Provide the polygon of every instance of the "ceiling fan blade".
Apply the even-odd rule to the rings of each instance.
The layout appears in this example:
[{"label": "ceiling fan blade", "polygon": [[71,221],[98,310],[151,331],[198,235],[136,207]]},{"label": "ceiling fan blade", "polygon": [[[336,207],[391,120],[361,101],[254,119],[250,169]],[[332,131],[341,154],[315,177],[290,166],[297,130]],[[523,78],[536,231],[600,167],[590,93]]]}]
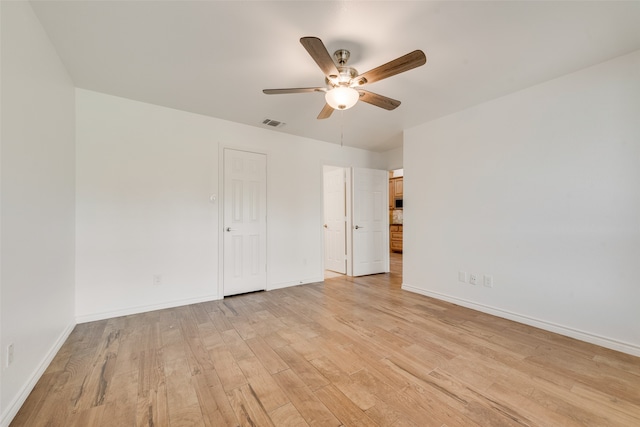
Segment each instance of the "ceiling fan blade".
[{"label": "ceiling fan blade", "polygon": [[317,119],[324,119],[329,118],[334,110],[330,105],[326,104],[325,105],[317,117]]},{"label": "ceiling fan blade", "polygon": [[269,94],[284,94],[297,93],[320,92],[326,92],[326,88],[316,87],[312,87],[308,88],[295,88],[273,89],[264,89],[262,93]]},{"label": "ceiling fan blade", "polygon": [[318,65],[324,74],[329,77],[335,78],[340,74],[331,56],[322,41],[316,37],[303,37],[299,40],[303,46]]},{"label": "ceiling fan blade", "polygon": [[400,101],[390,98],[371,92],[364,90],[359,90],[360,96],[360,100],[375,106],[388,110],[392,110],[398,107],[401,103]]},{"label": "ceiling fan blade", "polygon": [[392,76],[412,69],[424,65],[426,62],[426,56],[421,50],[417,50],[389,62],[366,72],[356,77],[355,80],[360,82],[361,85],[375,82]]}]

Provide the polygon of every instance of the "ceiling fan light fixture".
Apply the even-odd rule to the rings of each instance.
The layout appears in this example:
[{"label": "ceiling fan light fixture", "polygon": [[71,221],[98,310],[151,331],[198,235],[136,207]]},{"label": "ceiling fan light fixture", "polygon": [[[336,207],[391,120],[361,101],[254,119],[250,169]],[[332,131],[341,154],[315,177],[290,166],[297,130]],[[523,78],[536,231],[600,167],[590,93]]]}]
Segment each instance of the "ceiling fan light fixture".
[{"label": "ceiling fan light fixture", "polygon": [[357,102],[360,96],[358,92],[354,89],[350,87],[342,86],[338,86],[328,91],[325,95],[325,99],[328,105],[332,107],[333,109],[342,110],[348,109],[354,106]]}]

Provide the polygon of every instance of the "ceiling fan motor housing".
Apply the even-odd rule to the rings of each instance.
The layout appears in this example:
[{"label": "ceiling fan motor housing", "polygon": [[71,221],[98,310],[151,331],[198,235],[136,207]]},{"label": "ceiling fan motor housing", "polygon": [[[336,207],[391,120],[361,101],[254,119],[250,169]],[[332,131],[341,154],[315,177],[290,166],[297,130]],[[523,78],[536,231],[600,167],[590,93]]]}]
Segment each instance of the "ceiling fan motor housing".
[{"label": "ceiling fan motor housing", "polygon": [[355,68],[344,66],[338,66],[339,75],[332,79],[330,79],[331,76],[325,78],[326,83],[331,87],[344,86],[350,86],[352,79],[358,76],[358,72]]}]

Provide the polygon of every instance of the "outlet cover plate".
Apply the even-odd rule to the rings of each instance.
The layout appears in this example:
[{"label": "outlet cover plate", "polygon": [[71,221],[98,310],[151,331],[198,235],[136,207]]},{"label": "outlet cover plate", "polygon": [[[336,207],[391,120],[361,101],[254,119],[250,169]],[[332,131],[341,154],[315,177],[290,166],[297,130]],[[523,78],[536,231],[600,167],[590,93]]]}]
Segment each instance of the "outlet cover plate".
[{"label": "outlet cover plate", "polygon": [[464,283],[468,282],[467,281],[467,273],[463,271],[459,271],[458,274],[458,281]]},{"label": "outlet cover plate", "polygon": [[493,277],[490,275],[484,275],[483,279],[483,283],[485,287],[492,288],[493,286]]},{"label": "outlet cover plate", "polygon": [[14,345],[12,342],[7,348],[7,358],[6,365],[7,367],[13,364],[14,358]]}]

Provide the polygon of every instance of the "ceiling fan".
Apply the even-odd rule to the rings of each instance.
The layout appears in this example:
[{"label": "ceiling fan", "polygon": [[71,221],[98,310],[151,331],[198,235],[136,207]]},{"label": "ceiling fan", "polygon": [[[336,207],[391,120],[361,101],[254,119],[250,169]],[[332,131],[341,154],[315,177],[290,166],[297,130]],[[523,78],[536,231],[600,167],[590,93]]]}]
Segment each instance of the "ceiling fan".
[{"label": "ceiling fan", "polygon": [[264,94],[282,94],[316,92],[325,92],[325,99],[326,103],[317,118],[324,119],[329,118],[335,109],[342,110],[350,108],[356,104],[358,100],[389,110],[397,108],[401,103],[400,101],[365,90],[360,88],[364,85],[378,81],[426,64],[426,55],[420,50],[416,50],[364,73],[360,75],[355,68],[346,65],[351,53],[345,49],[339,49],[334,54],[335,62],[331,57],[322,41],[316,37],[301,37],[300,42],[321,69],[325,76],[326,87],[291,88],[281,89],[263,89]]}]

